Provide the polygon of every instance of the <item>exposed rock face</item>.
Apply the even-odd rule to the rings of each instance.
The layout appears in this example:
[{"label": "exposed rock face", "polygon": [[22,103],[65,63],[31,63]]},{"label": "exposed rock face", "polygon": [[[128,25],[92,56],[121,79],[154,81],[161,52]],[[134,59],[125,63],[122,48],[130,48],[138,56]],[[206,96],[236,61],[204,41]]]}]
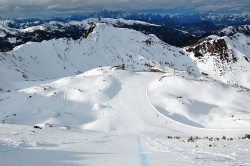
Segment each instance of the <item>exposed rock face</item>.
[{"label": "exposed rock face", "polygon": [[236,62],[237,60],[237,58],[235,57],[233,52],[228,47],[225,40],[222,38],[213,39],[211,38],[206,38],[202,40],[201,40],[193,46],[190,47],[186,50],[189,52],[193,52],[195,57],[197,57],[197,58],[205,56],[205,54],[211,56],[217,56],[223,61],[232,62]]},{"label": "exposed rock face", "polygon": [[82,38],[87,38],[90,33],[92,33],[96,26],[97,25],[92,25],[82,36]]}]

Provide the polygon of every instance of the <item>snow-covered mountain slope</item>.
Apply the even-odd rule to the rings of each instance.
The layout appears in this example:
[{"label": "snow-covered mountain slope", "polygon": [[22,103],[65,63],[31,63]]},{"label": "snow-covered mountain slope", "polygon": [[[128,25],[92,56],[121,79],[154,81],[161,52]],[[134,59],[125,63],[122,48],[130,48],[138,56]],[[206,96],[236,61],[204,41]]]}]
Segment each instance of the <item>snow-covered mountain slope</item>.
[{"label": "snow-covered mountain slope", "polygon": [[99,23],[103,23],[117,27],[123,28],[127,28],[132,29],[143,32],[145,34],[154,34],[163,41],[172,45],[179,46],[195,39],[195,37],[188,33],[177,29],[164,26],[160,26],[155,24],[150,24],[145,22],[133,20],[118,19],[104,18],[90,18],[80,21],[68,21],[64,22],[56,21],[49,21],[43,20],[27,22],[20,22],[12,20],[6,20],[0,21],[0,51],[6,52],[11,50],[15,47],[28,42],[41,42],[44,40],[49,40],[63,38],[67,38],[76,40],[80,38],[82,35],[91,25]]},{"label": "snow-covered mountain slope", "polygon": [[[135,73],[110,67],[101,67],[78,75],[63,78],[11,92],[0,93],[0,118],[4,124],[0,124],[0,155],[1,162],[5,165],[19,165],[15,163],[22,157],[22,164],[31,165],[35,162],[30,158],[43,158],[43,162],[37,165],[55,165],[55,161],[61,165],[71,165],[75,163],[79,165],[100,165],[104,162],[110,165],[139,165],[144,163],[154,165],[170,164],[174,162],[178,164],[194,165],[215,163],[221,165],[229,163],[243,165],[249,161],[249,141],[242,139],[246,133],[250,133],[249,126],[249,93],[248,91],[234,92],[241,89],[214,84],[210,82],[198,82],[189,77],[186,72],[178,73],[170,72],[162,78],[162,73]],[[235,93],[239,99],[226,107],[227,103]],[[193,120],[205,126],[196,126],[189,122]],[[226,92],[230,95],[225,97],[221,98],[217,95]],[[16,156],[16,160],[8,160],[12,157]],[[223,104],[222,99],[226,99]],[[245,100],[239,102],[241,98]],[[174,159],[178,157],[178,162]]]},{"label": "snow-covered mountain slope", "polygon": [[[166,44],[153,35],[145,35],[140,32],[132,30],[119,28],[104,24],[98,24],[93,31],[87,38],[83,38],[78,40],[64,39],[45,41],[41,43],[29,43],[18,47],[7,53],[3,53],[0,55],[1,61],[0,60],[2,71],[1,76],[3,80],[9,80],[10,76],[14,82],[18,82],[21,80],[32,80],[57,78],[83,72],[99,66],[115,66],[125,64],[126,69],[134,71],[149,71],[153,67],[158,67],[163,69],[166,67],[172,67],[181,70],[190,70],[190,72],[195,71],[195,67],[192,61],[185,53],[183,49],[177,48]],[[1,87],[7,91],[10,85],[3,82],[1,82]],[[5,74],[7,72],[15,74]]]},{"label": "snow-covered mountain slope", "polygon": [[36,42],[40,42],[44,40],[48,40],[61,38],[65,37],[69,38],[78,39],[84,33],[85,29],[89,27],[88,25],[84,24],[75,24],[50,21],[52,22],[46,22],[40,21],[24,23],[17,23],[13,21],[9,20],[3,20],[5,21],[0,21],[0,44],[1,42],[0,50],[5,52],[8,51],[12,50],[15,46],[20,46],[18,45],[24,44],[30,41]]},{"label": "snow-covered mountain slope", "polygon": [[180,75],[176,73],[175,75],[168,73],[158,80],[153,81],[149,86],[148,93],[153,104],[162,114],[182,123],[186,124],[190,126],[198,127],[213,128],[215,129],[220,128],[227,129],[231,128],[249,129],[250,127],[249,121],[250,117],[248,111],[248,101],[250,101],[249,90],[239,87],[233,87],[221,84],[221,83],[207,79],[201,78],[198,79],[193,77],[180,77]]},{"label": "snow-covered mountain slope", "polygon": [[[210,69],[208,65],[183,49],[167,45],[153,35],[147,35],[133,30],[115,27],[103,23],[91,28],[80,40],[61,39],[46,41],[39,43],[28,43],[17,47],[12,51],[0,54],[0,149],[0,156],[1,164],[7,166],[20,165],[103,165],[103,162],[107,165],[173,165],[208,165],[212,163],[220,165],[247,165],[249,161],[250,148],[246,133],[250,133],[250,108],[248,102],[250,98],[250,92],[248,88],[222,83],[229,79],[231,84],[236,81],[247,87],[249,82],[243,81],[249,72],[246,63],[240,60],[241,55],[237,56],[237,60],[232,64],[245,65],[246,72],[240,73],[240,68],[236,68],[234,72],[226,71],[229,76],[239,73],[239,78],[222,76],[218,76],[217,71]],[[222,54],[218,61],[229,66],[228,57]],[[238,38],[232,39],[228,38],[228,42],[237,42]],[[125,71],[120,67],[124,63]],[[151,70],[162,72],[147,72]],[[209,74],[205,77],[205,72]]]},{"label": "snow-covered mountain slope", "polygon": [[[228,116],[239,114],[240,118],[248,108],[247,105],[241,104],[248,100],[249,94],[249,76],[248,47],[245,45],[249,42],[247,36],[238,33],[231,37],[223,37],[211,36],[198,45],[188,48],[188,51],[199,51],[208,52],[203,55],[199,52],[194,52],[194,55],[186,53],[184,49],[171,46],[161,41],[154,35],[145,35],[140,32],[128,29],[114,27],[103,23],[100,23],[95,26],[82,38],[78,40],[61,39],[55,40],[45,41],[41,43],[30,43],[17,47],[12,51],[0,54],[1,80],[0,85],[3,92],[2,101],[2,108],[9,111],[3,113],[3,123],[15,123],[29,125],[35,124],[50,125],[58,125],[61,127],[74,120],[72,116],[81,117],[72,127],[88,129],[94,124],[86,124],[96,118],[96,114],[88,113],[81,116],[81,109],[99,111],[100,109],[111,110],[107,103],[103,105],[97,102],[109,100],[119,92],[122,85],[116,78],[99,75],[95,78],[86,81],[82,78],[89,74],[84,73],[89,70],[101,66],[111,66],[115,69],[124,64],[126,70],[135,72],[156,70],[169,73],[170,72],[176,74],[180,71],[186,73],[181,77],[187,77],[187,75],[192,75],[192,79],[180,79],[179,76],[171,81],[166,83],[168,87],[177,86],[181,93],[170,92],[172,88],[162,87],[155,89],[152,87],[148,89],[154,107],[165,116],[174,120],[189,125],[197,127],[220,128],[227,128],[226,125]],[[244,120],[236,123],[228,128],[248,128],[248,124]],[[225,94],[227,90],[228,96],[220,100],[224,101],[232,102],[231,104],[224,104],[217,100],[217,95],[221,93]],[[166,102],[169,98],[173,98],[177,97],[176,104],[169,107],[170,103]],[[205,109],[204,114],[199,114],[192,112],[196,109],[198,113],[201,108]],[[24,110],[19,110],[22,112],[17,113],[16,108],[22,108],[26,105],[30,106]],[[20,101],[14,107],[5,103],[12,103],[15,101]],[[52,101],[56,104],[49,108],[45,105]],[[245,93],[239,93],[237,101],[233,102],[233,98],[238,94],[237,91]],[[62,122],[57,122],[56,117],[62,117]],[[189,87],[186,93],[182,84]],[[204,88],[204,96],[198,96]],[[23,121],[23,116],[33,118],[29,119]],[[209,85],[215,81],[217,79],[217,85]],[[207,50],[200,50],[196,48],[207,48]],[[107,92],[110,86],[113,92]],[[74,104],[67,104],[68,101],[73,101]],[[66,110],[73,110],[77,111],[70,113]],[[29,113],[39,116],[35,118]],[[238,48],[242,50],[241,55],[238,51]],[[74,76],[83,72],[84,75]],[[92,85],[99,88],[90,87],[87,85]],[[67,97],[67,92],[73,95]],[[112,68],[108,70],[103,70],[109,73]],[[205,79],[208,83],[200,82]],[[160,97],[165,100],[157,101]],[[16,117],[17,114],[22,115],[22,117]],[[104,130],[111,130],[107,126]],[[108,95],[101,91],[113,94]],[[193,92],[196,88],[197,95]],[[162,112],[165,108],[167,113]],[[78,98],[85,101],[78,101]],[[201,88],[197,91],[197,86]],[[13,97],[8,96],[13,93]],[[92,103],[91,99],[96,100]],[[241,86],[235,86],[236,83]],[[211,96],[212,99],[206,99]],[[220,124],[217,123],[220,118]],[[239,107],[240,100],[242,102]],[[190,111],[190,113],[184,113]]]},{"label": "snow-covered mountain slope", "polygon": [[[101,66],[107,66],[111,65],[115,66],[125,64],[126,68],[133,71],[149,71],[154,66],[166,71],[168,67],[188,71],[192,74],[199,76],[202,73],[212,78],[228,84],[237,84],[249,88],[250,71],[249,61],[250,57],[249,52],[249,36],[241,33],[237,33],[232,36],[219,37],[214,35],[203,39],[194,45],[183,49],[171,46],[161,41],[155,35],[145,35],[140,32],[129,29],[120,28],[116,28],[111,25],[100,23],[95,27],[93,32],[89,34],[87,38],[82,38],[78,40],[66,39],[67,38],[40,42],[42,43],[28,43],[21,46],[17,47],[12,51],[0,54],[2,72],[2,77],[1,88],[5,90],[13,89],[11,86],[12,83],[7,83],[9,79],[16,80],[11,82],[19,82],[23,80],[42,80],[67,76]],[[5,75],[7,71],[14,74]]]},{"label": "snow-covered mountain slope", "polygon": [[[135,73],[111,67],[100,67],[75,76],[66,77],[35,86],[1,94],[1,117],[2,123],[25,125],[35,125],[38,127],[60,127],[70,129],[76,129],[100,131],[110,131],[114,130],[135,132],[144,128],[158,127],[162,127],[168,123],[168,128],[169,132],[177,131],[191,135],[215,135],[219,136],[226,135],[236,136],[245,134],[250,126],[249,121],[250,115],[248,102],[249,98],[249,92],[243,89],[230,87],[208,80],[199,80],[194,77],[189,79],[187,72],[177,73],[172,77],[173,72],[168,73],[162,77],[161,73]],[[212,132],[204,128],[219,129]],[[223,130],[226,128],[230,130]]]},{"label": "snow-covered mountain slope", "polygon": [[200,71],[209,76],[217,80],[219,80],[225,83],[236,84],[249,88],[250,88],[250,77],[249,73],[250,69],[250,61],[249,63],[250,55],[249,53],[250,49],[250,36],[246,34],[233,32],[234,31],[229,31],[230,27],[221,31],[223,32],[227,32],[227,34],[235,34],[231,36],[223,36],[221,37],[214,35],[207,37],[199,41],[195,44],[185,49],[189,52],[191,52],[191,56],[196,64]]},{"label": "snow-covered mountain slope", "polygon": [[13,20],[0,20],[0,29],[5,32],[8,33],[12,34],[16,34],[24,32],[33,32],[37,30],[46,31],[64,31],[64,29],[73,25],[78,26],[84,29],[89,28],[90,25],[98,23],[105,23],[110,25],[117,26],[120,24],[128,25],[132,25],[137,24],[144,25],[159,26],[159,25],[147,23],[147,22],[132,20],[127,20],[120,18],[121,19],[103,18],[88,18],[90,19],[85,19],[81,21],[69,21],[65,22],[55,21],[48,21],[42,20],[31,22],[16,22]]},{"label": "snow-covered mountain slope", "polygon": [[223,29],[216,33],[217,34],[220,36],[232,36],[236,34],[237,33],[241,33],[248,36],[250,35],[250,25],[244,25],[242,26],[230,26]]}]

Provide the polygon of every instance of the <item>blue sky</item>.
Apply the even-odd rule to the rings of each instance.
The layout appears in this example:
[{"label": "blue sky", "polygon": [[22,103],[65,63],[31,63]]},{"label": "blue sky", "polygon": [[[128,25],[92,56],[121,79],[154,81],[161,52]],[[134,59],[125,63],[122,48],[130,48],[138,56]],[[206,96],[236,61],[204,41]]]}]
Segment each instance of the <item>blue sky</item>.
[{"label": "blue sky", "polygon": [[[24,17],[57,16],[62,16],[76,14],[80,14],[86,12],[90,12],[98,10],[141,10],[146,11],[148,10],[157,12],[174,12],[174,11],[187,13],[192,12],[196,13],[199,12],[220,12],[233,13],[250,12],[250,0],[0,0],[0,17]],[[151,10],[156,9],[158,10]]]}]

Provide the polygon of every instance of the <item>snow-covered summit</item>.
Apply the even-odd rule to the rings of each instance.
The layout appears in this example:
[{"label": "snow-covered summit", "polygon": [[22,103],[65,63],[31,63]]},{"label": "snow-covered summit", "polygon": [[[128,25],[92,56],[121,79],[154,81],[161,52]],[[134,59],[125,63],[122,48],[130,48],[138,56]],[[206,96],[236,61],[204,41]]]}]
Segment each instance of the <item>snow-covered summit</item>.
[{"label": "snow-covered summit", "polygon": [[191,46],[187,47],[187,51],[191,52],[193,55],[196,63],[199,69],[205,73],[209,74],[212,77],[223,82],[241,85],[250,88],[250,76],[249,78],[250,65],[249,61],[250,57],[250,49],[249,45],[250,41],[250,36],[246,33],[250,33],[248,32],[249,26],[233,27],[229,27],[222,30],[220,36],[212,35],[202,39],[195,44]]},{"label": "snow-covered summit", "polygon": [[[12,51],[0,55],[3,70],[7,70],[15,75],[8,75],[14,80],[27,80],[48,79],[62,77],[85,71],[100,66],[117,66],[125,63],[126,69],[133,71],[149,71],[153,68],[159,68],[164,71],[170,68],[187,71],[192,74],[199,76],[201,73],[205,73],[214,79],[222,81],[223,83],[238,84],[249,88],[249,70],[249,37],[243,34],[238,33],[230,37],[226,37],[210,36],[202,40],[195,45],[187,48],[188,52],[184,49],[168,45],[160,40],[154,35],[146,35],[140,32],[134,30],[123,28],[118,28],[105,23],[97,23],[93,31],[85,38],[74,40],[65,38],[46,41],[39,43],[28,43],[21,46],[17,47]],[[5,89],[10,85],[5,83],[4,86],[8,85]],[[7,78],[2,74],[3,78]]]},{"label": "snow-covered summit", "polygon": [[241,33],[245,35],[250,36],[250,25],[244,25],[240,26],[230,26],[223,29],[218,32],[217,34],[221,36],[232,36],[237,33]]},{"label": "snow-covered summit", "polygon": [[173,45],[178,45],[182,44],[186,41],[192,40],[194,37],[190,34],[186,32],[176,29],[158,25],[154,24],[147,23],[142,21],[130,20],[126,20],[121,18],[117,19],[107,18],[90,18],[85,20],[77,21],[70,21],[66,22],[54,21],[46,21],[22,22],[16,22],[9,20],[0,21],[0,51],[6,52],[12,50],[16,46],[30,42],[41,42],[44,40],[49,40],[63,38],[72,38],[75,40],[79,39],[82,35],[91,25],[99,23],[103,23],[117,27],[123,28],[127,28],[137,30],[142,32],[146,34],[154,34],[164,41]]},{"label": "snow-covered summit", "polygon": [[[48,41],[44,41],[40,43],[28,43],[15,48],[14,50],[0,55],[1,60],[0,63],[3,70],[9,70],[9,73],[15,73],[13,76],[14,81],[21,77],[26,80],[56,78],[71,75],[75,73],[83,72],[99,66],[115,66],[125,64],[126,69],[134,71],[149,71],[152,67],[156,67],[164,69],[166,67],[176,68],[180,70],[195,70],[191,60],[184,51],[183,49],[171,46],[161,41],[154,35],[145,35],[140,32],[133,30],[121,28],[117,28],[107,24],[99,23],[88,37],[77,40],[62,38],[64,39],[55,39]],[[4,73],[2,73],[2,78],[6,77]]]},{"label": "snow-covered summit", "polygon": [[160,26],[156,24],[152,24],[142,21],[132,20],[128,20],[121,18],[117,19],[111,18],[90,18],[85,20],[79,21],[70,21],[69,24],[71,24],[76,25],[74,24],[86,25],[100,23],[104,23],[109,25],[118,26],[120,24],[132,25],[134,24],[145,25],[158,26]]}]

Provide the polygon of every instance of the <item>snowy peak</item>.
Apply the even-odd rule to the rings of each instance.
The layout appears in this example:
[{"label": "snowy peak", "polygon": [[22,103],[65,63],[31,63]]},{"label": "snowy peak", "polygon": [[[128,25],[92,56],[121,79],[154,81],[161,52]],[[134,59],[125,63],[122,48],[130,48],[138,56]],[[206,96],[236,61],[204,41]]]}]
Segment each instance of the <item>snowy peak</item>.
[{"label": "snowy peak", "polygon": [[56,21],[48,21],[50,22],[42,21],[38,21],[21,23],[15,22],[12,20],[6,20],[0,21],[0,51],[10,51],[16,46],[30,42],[41,42],[44,40],[48,40],[62,38],[72,38],[75,40],[79,39],[86,30],[92,25],[98,23],[104,23],[115,26],[121,26],[139,24],[145,26],[158,26],[140,21],[136,21],[120,19],[96,19],[88,19],[81,21],[60,22]]},{"label": "snowy peak", "polygon": [[[224,83],[236,84],[250,88],[249,79],[249,61],[250,57],[249,52],[249,37],[241,33],[237,33],[229,37],[227,36],[221,37],[213,35],[203,39],[192,46],[187,47],[183,49],[169,45],[160,40],[157,36],[151,34],[146,35],[141,32],[130,29],[115,27],[114,25],[103,23],[96,23],[96,26],[91,27],[87,32],[83,38],[76,40],[64,38],[60,39],[55,39],[38,43],[29,43],[22,45],[7,53],[2,53],[0,62],[2,68],[12,74],[7,78],[3,73],[3,80],[15,80],[14,82],[29,80],[42,80],[68,76],[87,71],[100,66],[118,66],[124,64],[126,69],[133,71],[149,71],[153,70],[162,71],[166,71],[170,69],[174,69],[186,71],[191,74],[198,76],[203,72],[213,79],[218,80]],[[5,81],[1,86],[6,90],[11,86]]]},{"label": "snowy peak", "polygon": [[148,22],[133,20],[128,20],[121,18],[116,19],[110,18],[91,18],[89,19],[84,20],[81,22],[87,22],[89,24],[100,23],[104,23],[110,25],[116,26],[127,25],[133,25],[137,24],[140,25],[155,26],[159,26],[161,25],[146,23]]},{"label": "snowy peak", "polygon": [[241,33],[245,35],[250,36],[250,25],[245,25],[241,26],[230,26],[223,29],[217,33],[219,36],[232,36],[236,34],[237,33]]},{"label": "snowy peak", "polygon": [[221,37],[214,35],[207,37],[199,41],[195,44],[186,48],[186,50],[192,54],[199,69],[205,73],[209,75],[217,80],[220,80],[225,83],[238,84],[249,88],[250,86],[249,82],[250,78],[249,74],[250,70],[250,66],[249,61],[250,54],[249,53],[250,49],[249,45],[250,41],[250,37],[242,33],[236,33],[231,36],[223,36]]},{"label": "snowy peak", "polygon": [[[76,74],[101,66],[118,66],[124,64],[126,69],[133,71],[149,71],[153,68],[159,68],[163,70],[166,68],[175,68],[181,70],[186,70],[195,71],[195,68],[192,62],[183,49],[171,46],[161,41],[154,35],[146,35],[140,32],[134,30],[114,27],[103,23],[98,23],[92,29],[86,37],[78,40],[68,39],[61,39],[46,41],[39,43],[28,43],[15,48],[14,50],[7,53],[2,53],[0,62],[2,67],[9,72],[14,73],[10,78],[18,83],[17,78],[23,78],[23,80],[33,80],[57,78]],[[5,90],[10,84],[4,84]],[[2,78],[6,77],[3,72]]]},{"label": "snowy peak", "polygon": [[[195,57],[201,57],[205,55],[219,56],[219,58],[223,61],[232,62],[236,62],[238,58],[242,57],[240,56],[249,57],[249,54],[248,49],[249,51],[250,38],[249,34],[250,26],[246,25],[247,26],[243,26],[233,27],[231,26],[224,29],[218,32],[219,33],[217,34],[221,36],[213,35],[209,36],[200,40],[195,44],[191,46],[189,46],[187,50],[190,52],[193,52]],[[233,50],[239,50],[237,51],[242,53],[243,54],[238,54]]]},{"label": "snowy peak", "polygon": [[222,38],[215,36],[210,36],[202,40],[193,46],[192,46],[187,49],[189,52],[193,52],[195,57],[202,57],[205,55],[218,56],[221,61],[232,62],[238,61],[237,60],[234,54],[229,50],[226,42],[224,38]]},{"label": "snowy peak", "polygon": [[103,23],[117,27],[123,28],[127,28],[132,29],[143,32],[145,34],[155,34],[159,38],[165,42],[169,43],[173,45],[178,46],[185,43],[187,41],[195,39],[191,34],[173,28],[165,27],[140,21],[120,19],[102,18],[91,18],[86,20],[78,21],[61,22],[55,21],[48,21],[50,22],[42,21],[38,21],[21,23],[15,22],[10,20],[0,21],[0,51],[6,52],[11,50],[15,47],[28,42],[41,42],[44,40],[49,40],[63,38],[72,38],[75,40],[79,39],[82,35],[91,25],[99,23]]}]

